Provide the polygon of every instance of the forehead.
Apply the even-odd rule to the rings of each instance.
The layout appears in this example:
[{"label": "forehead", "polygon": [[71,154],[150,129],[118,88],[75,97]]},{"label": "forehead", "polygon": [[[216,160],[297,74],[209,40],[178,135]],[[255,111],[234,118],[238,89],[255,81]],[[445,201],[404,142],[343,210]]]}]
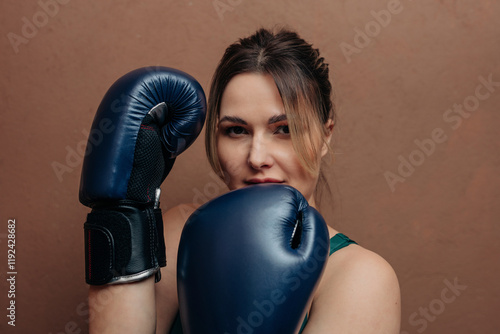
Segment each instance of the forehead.
[{"label": "forehead", "polygon": [[220,117],[229,115],[234,116],[240,116],[273,115],[285,113],[282,100],[273,78],[269,74],[251,73],[244,73],[237,75],[230,80],[226,87],[222,96],[220,108]]}]

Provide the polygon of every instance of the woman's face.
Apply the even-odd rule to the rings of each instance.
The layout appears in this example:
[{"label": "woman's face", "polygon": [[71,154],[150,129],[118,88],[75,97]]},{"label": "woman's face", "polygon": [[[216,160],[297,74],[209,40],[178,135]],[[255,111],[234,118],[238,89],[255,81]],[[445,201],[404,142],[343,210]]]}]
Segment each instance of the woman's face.
[{"label": "woman's face", "polygon": [[230,190],[241,188],[255,183],[280,183],[289,185],[299,190],[308,201],[310,205],[315,206],[313,193],[318,179],[318,175],[311,175],[301,165],[293,148],[283,104],[279,92],[273,79],[270,75],[254,73],[244,73],[236,76],[229,82],[223,94],[220,107],[220,114],[217,129],[217,148],[219,160],[225,176],[225,180]]}]

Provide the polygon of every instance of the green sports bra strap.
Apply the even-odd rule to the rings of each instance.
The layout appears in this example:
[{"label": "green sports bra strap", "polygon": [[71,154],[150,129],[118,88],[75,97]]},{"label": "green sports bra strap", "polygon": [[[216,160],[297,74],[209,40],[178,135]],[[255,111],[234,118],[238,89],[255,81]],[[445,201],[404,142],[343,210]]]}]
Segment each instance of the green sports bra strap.
[{"label": "green sports bra strap", "polygon": [[337,233],[337,234],[333,236],[330,240],[330,254],[331,256],[334,252],[339,250],[351,244],[357,244],[356,242],[345,235],[341,233]]}]

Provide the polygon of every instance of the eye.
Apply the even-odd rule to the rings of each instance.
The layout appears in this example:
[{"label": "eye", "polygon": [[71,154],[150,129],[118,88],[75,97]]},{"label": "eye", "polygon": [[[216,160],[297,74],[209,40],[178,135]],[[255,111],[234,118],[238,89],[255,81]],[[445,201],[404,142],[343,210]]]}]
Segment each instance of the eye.
[{"label": "eye", "polygon": [[237,136],[245,134],[246,132],[245,128],[244,128],[240,126],[230,126],[224,130],[225,134],[229,136]]},{"label": "eye", "polygon": [[287,125],[280,125],[282,126],[278,126],[275,132],[275,133],[280,134],[289,135],[289,126]]}]

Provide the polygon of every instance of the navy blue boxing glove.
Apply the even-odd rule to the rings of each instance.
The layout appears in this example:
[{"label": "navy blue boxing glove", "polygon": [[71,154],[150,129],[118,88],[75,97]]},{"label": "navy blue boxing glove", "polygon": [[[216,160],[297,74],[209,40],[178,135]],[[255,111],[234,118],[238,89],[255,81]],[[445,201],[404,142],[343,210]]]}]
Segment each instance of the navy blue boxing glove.
[{"label": "navy blue boxing glove", "polygon": [[194,141],[203,127],[206,109],[205,95],[199,83],[186,73],[167,67],[145,67],[133,71],[118,79],[106,93],[96,113],[89,136],[81,177],[79,197],[81,203],[92,208],[84,225],[85,241],[86,283],[94,285],[131,282],[144,279],[155,274],[159,281],[159,268],[166,265],[163,225],[159,205],[159,190],[161,184],[171,169],[176,157]]},{"label": "navy blue boxing glove", "polygon": [[266,184],[250,186],[230,192],[203,205],[189,217],[182,233],[178,255],[178,292],[181,322],[185,333],[194,334],[203,333],[232,334],[241,333],[288,334],[297,333],[312,300],[313,295],[327,262],[329,251],[329,233],[323,218],[314,208],[310,207],[304,197],[295,189],[287,185]]}]

